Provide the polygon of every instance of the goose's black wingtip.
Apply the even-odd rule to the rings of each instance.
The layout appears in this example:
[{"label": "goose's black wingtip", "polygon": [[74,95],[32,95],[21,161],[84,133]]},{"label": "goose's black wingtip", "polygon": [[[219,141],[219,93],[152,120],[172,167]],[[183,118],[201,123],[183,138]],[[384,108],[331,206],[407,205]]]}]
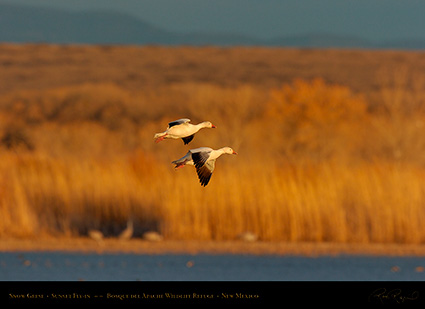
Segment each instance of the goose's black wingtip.
[{"label": "goose's black wingtip", "polygon": [[184,145],[187,145],[188,144],[193,140],[194,136],[195,135],[191,135],[183,138],[182,139],[184,143]]},{"label": "goose's black wingtip", "polygon": [[199,180],[201,181],[200,182],[201,186],[206,187],[208,184],[210,179],[208,178],[203,178]]}]

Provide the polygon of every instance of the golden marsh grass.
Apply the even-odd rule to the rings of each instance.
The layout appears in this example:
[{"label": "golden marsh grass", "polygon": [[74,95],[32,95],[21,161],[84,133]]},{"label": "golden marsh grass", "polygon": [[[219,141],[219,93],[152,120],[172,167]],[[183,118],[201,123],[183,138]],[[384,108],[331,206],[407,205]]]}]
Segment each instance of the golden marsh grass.
[{"label": "golden marsh grass", "polygon": [[[57,71],[41,78],[40,87],[24,81],[22,89],[15,87],[0,92],[0,214],[0,238],[33,238],[47,236],[85,236],[91,228],[100,230],[107,236],[117,236],[129,219],[134,220],[135,238],[150,230],[158,231],[168,240],[231,240],[249,230],[265,241],[365,243],[424,243],[425,231],[420,225],[425,218],[425,141],[424,76],[408,65],[398,66],[387,59],[376,73],[373,87],[363,81],[364,72],[357,67],[357,80],[353,82],[342,72],[338,83],[321,76],[337,76],[322,67],[326,57],[313,50],[314,57],[301,50],[298,56],[306,56],[315,69],[312,76],[300,76],[291,71],[287,78],[260,83],[249,81],[236,66],[232,77],[225,75],[222,52],[238,62],[236,55],[257,61],[253,69],[276,74],[262,55],[278,51],[240,49],[157,49],[165,56],[174,51],[185,55],[183,63],[194,62],[187,69],[188,79],[163,80],[159,72],[147,86],[136,89],[134,78],[143,84],[144,78],[135,76],[128,81],[103,78],[92,68],[84,82],[70,81],[66,75],[56,79]],[[220,158],[210,183],[205,189],[199,185],[194,168],[190,167],[175,171],[170,162],[186,153],[188,148],[232,146],[240,155]],[[202,130],[188,147],[180,141],[165,141],[156,145],[153,141],[153,133],[163,131],[167,121],[189,116],[194,122],[209,120],[218,126],[217,130]],[[73,56],[69,63],[83,70],[81,59],[89,63],[99,61],[106,55],[120,65],[132,62],[120,54],[145,53],[150,49],[81,47],[78,55],[75,47],[67,47]],[[15,55],[2,54],[3,63],[29,61],[48,71],[56,63],[59,67],[64,65],[52,50],[66,47],[52,46],[35,46],[43,65],[23,57],[24,46],[3,46],[3,50],[18,49]],[[213,59],[203,66],[199,59],[201,53],[208,53],[218,63],[217,76],[227,76],[224,82],[202,79]],[[400,54],[354,53],[366,62]],[[167,58],[161,63],[151,57],[144,65],[173,66],[174,61]],[[293,53],[294,63],[305,66],[295,52],[282,50],[286,54]],[[340,51],[347,61],[355,57],[347,51]],[[120,74],[134,71],[128,64]],[[33,74],[31,67],[27,64],[25,74]]]}]

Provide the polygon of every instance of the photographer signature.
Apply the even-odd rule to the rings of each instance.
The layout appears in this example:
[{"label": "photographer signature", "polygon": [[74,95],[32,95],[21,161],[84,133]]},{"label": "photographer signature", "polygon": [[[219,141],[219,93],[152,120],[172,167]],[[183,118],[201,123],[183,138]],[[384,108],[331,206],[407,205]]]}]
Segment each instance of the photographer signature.
[{"label": "photographer signature", "polygon": [[385,288],[379,288],[370,294],[369,298],[369,302],[375,300],[375,301],[379,301],[382,303],[391,302],[395,302],[399,304],[403,303],[407,301],[413,301],[418,299],[419,297],[419,293],[418,291],[414,291],[409,294],[405,293],[403,293],[401,289],[396,289],[388,290]]}]

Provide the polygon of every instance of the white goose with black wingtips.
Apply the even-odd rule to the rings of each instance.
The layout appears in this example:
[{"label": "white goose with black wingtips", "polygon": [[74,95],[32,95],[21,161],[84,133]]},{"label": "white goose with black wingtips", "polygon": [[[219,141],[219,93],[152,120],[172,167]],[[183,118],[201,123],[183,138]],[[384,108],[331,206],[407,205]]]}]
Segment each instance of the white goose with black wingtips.
[{"label": "white goose with black wingtips", "polygon": [[191,120],[187,118],[183,118],[168,123],[168,127],[164,132],[158,133],[154,135],[155,141],[157,144],[165,139],[182,139],[185,145],[191,142],[194,137],[195,133],[196,133],[203,128],[217,128],[211,122],[205,121],[195,125],[190,123]]},{"label": "white goose with black wingtips", "polygon": [[196,170],[201,186],[206,186],[209,182],[213,172],[215,168],[215,160],[223,154],[238,154],[233,149],[229,147],[225,147],[215,150],[211,148],[207,147],[199,147],[201,148],[192,149],[187,152],[186,155],[179,159],[172,162],[175,166],[176,169],[182,168],[186,165],[191,165],[195,166]]}]

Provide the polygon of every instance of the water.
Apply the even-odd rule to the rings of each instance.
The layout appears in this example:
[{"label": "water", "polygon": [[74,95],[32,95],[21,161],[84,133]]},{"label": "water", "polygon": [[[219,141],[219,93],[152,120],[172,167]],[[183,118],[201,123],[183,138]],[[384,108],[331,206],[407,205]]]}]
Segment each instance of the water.
[{"label": "water", "polygon": [[90,280],[109,281],[248,281],[333,281],[337,280],[348,281],[381,281],[408,281],[425,280],[425,258],[419,257],[385,257],[363,256],[312,257],[290,256],[211,255],[152,255],[130,254],[93,254],[50,252],[20,252],[16,253],[0,253],[0,281],[49,281],[54,280],[67,281]]}]

